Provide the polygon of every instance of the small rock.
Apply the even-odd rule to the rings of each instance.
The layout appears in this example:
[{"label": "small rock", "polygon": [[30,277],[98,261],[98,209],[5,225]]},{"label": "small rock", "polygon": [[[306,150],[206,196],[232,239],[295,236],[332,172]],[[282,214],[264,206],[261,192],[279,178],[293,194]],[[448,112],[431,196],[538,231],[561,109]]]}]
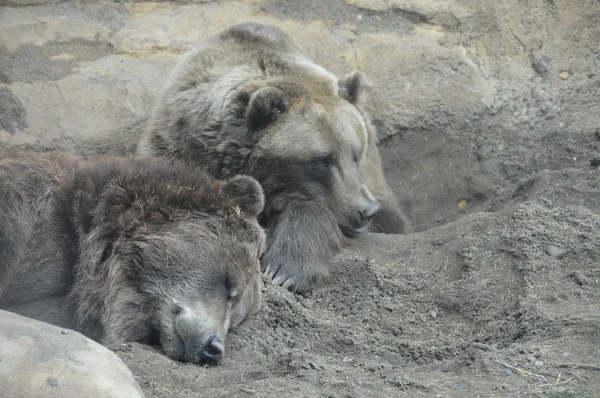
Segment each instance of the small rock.
[{"label": "small rock", "polygon": [[58,387],[58,380],[56,378],[48,377],[46,379],[46,384],[50,386],[51,387]]},{"label": "small rock", "polygon": [[547,245],[545,252],[550,256],[555,258],[559,258],[567,252],[565,250],[553,245],[549,245],[548,247]]},{"label": "small rock", "polygon": [[590,164],[592,167],[596,167],[600,166],[600,157],[596,158],[592,158],[594,159],[590,160]]},{"label": "small rock", "polygon": [[429,313],[432,318],[435,319],[437,318],[437,312],[435,310],[431,310]]},{"label": "small rock", "polygon": [[531,356],[528,356],[527,360],[530,362],[532,362],[532,363],[537,361],[537,358],[533,355],[529,355]]},{"label": "small rock", "polygon": [[509,376],[513,374],[512,370],[510,369],[504,369],[503,372],[506,375],[504,376]]},{"label": "small rock", "polygon": [[570,73],[568,71],[564,71],[559,74],[560,79],[565,80],[566,80],[570,77]]},{"label": "small rock", "polygon": [[390,352],[384,352],[382,355],[383,359],[385,360],[391,365],[395,366],[400,367],[404,365],[406,361],[405,360],[402,356],[396,353]]},{"label": "small rock", "polygon": [[61,332],[62,336],[63,335],[69,334],[69,330],[67,329],[62,329]]},{"label": "small rock", "polygon": [[535,57],[532,61],[532,67],[537,74],[543,77],[545,77],[550,69],[550,59],[547,57]]}]

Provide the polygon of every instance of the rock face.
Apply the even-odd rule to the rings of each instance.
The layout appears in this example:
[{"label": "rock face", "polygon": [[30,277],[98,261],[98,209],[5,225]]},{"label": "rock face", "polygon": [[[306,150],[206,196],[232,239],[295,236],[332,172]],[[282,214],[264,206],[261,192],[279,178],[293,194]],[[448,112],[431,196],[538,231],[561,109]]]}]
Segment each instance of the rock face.
[{"label": "rock face", "polygon": [[144,397],[130,371],[116,355],[106,348],[76,332],[60,328],[4,311],[0,311],[0,384],[2,388],[2,396],[10,397]]}]

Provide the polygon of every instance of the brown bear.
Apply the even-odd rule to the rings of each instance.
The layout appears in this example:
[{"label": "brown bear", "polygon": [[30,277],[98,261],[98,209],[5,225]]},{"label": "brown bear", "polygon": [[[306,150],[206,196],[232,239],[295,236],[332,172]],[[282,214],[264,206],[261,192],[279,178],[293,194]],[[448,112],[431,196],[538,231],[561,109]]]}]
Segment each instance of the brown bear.
[{"label": "brown bear", "polygon": [[262,263],[263,269],[276,284],[296,290],[308,290],[328,275],[328,264],[346,237],[353,237],[369,228],[373,232],[404,233],[408,224],[384,176],[376,142],[375,132],[359,102],[365,83],[365,75],[357,70],[340,79],[308,59],[291,39],[278,28],[254,23],[235,25],[202,42],[179,61],[171,74],[150,118],[148,126],[139,143],[138,154],[190,160],[200,165],[214,177],[225,178],[238,174],[253,175],[263,186],[266,202],[261,221],[267,229],[267,248]]},{"label": "brown bear", "polygon": [[0,308],[63,327],[74,329],[106,345],[134,341],[160,345],[166,354],[180,361],[198,363],[217,363],[223,354],[226,332],[259,308],[261,300],[261,277],[259,260],[265,245],[265,235],[256,218],[263,209],[264,197],[259,183],[251,177],[236,176],[226,181],[215,181],[196,167],[169,160],[103,157],[85,159],[63,154],[20,153],[0,156]]}]

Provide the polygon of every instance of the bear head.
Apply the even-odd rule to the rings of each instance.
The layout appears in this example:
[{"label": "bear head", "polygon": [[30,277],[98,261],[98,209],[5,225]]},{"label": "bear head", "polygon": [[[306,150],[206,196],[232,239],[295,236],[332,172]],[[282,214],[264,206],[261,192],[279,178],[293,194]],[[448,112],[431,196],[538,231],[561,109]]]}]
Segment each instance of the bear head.
[{"label": "bear head", "polygon": [[[82,248],[85,253],[102,253],[98,272],[102,277],[84,278],[76,283],[75,288],[79,295],[79,315],[83,319],[89,314],[102,312],[100,323],[103,329],[102,342],[106,344],[129,341],[159,344],[164,352],[176,360],[195,363],[218,363],[222,358],[226,333],[259,308],[261,303],[261,281],[259,259],[264,250],[265,236],[256,219],[265,204],[262,189],[255,179],[245,176],[237,176],[224,182],[205,179],[199,184],[183,170],[178,177],[156,175],[152,170],[136,175],[133,180],[120,179],[116,185],[108,186],[96,211],[90,237],[85,244],[97,246]],[[102,291],[102,298],[93,297]]]},{"label": "bear head", "polygon": [[[363,179],[359,170],[362,162],[366,161],[366,154],[369,143],[369,135],[363,114],[356,104],[365,85],[365,75],[361,72],[354,72],[337,81],[323,69],[317,73],[296,77],[302,84],[292,83],[287,79],[275,80],[248,95],[245,117],[248,133],[255,136],[256,143],[250,156],[248,173],[256,177],[264,187],[268,201],[265,214],[269,219],[270,213],[280,211],[289,200],[307,200],[319,202],[330,210],[345,235],[352,236],[364,231],[380,206]],[[299,69],[297,73],[306,73],[306,69]]]}]

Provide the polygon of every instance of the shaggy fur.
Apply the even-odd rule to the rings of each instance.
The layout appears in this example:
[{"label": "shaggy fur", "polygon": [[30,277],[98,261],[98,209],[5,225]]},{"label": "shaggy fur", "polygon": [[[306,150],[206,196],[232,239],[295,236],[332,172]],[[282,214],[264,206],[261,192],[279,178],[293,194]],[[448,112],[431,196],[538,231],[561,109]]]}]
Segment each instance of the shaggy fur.
[{"label": "shaggy fur", "polygon": [[200,362],[204,359],[218,360],[223,350],[223,341],[230,326],[235,326],[259,308],[261,297],[259,258],[263,251],[265,236],[255,217],[263,210],[264,200],[260,185],[252,177],[236,176],[225,182],[214,181],[194,167],[166,160],[104,157],[84,159],[62,154],[22,153],[2,156],[0,163],[0,308],[81,332],[106,345],[128,341],[159,342],[165,352],[173,358],[185,361]]},{"label": "shaggy fur", "polygon": [[183,57],[173,71],[155,108],[147,130],[138,147],[138,154],[190,160],[200,165],[218,179],[242,173],[256,177],[265,190],[266,208],[262,218],[268,234],[268,246],[263,262],[264,271],[278,284],[297,290],[308,290],[328,276],[328,264],[341,246],[343,235],[352,236],[365,231],[371,219],[371,231],[390,233],[404,233],[406,221],[383,174],[374,131],[359,103],[366,79],[362,72],[353,72],[339,79],[307,58],[287,35],[275,27],[248,23],[235,26],[207,39]]}]

